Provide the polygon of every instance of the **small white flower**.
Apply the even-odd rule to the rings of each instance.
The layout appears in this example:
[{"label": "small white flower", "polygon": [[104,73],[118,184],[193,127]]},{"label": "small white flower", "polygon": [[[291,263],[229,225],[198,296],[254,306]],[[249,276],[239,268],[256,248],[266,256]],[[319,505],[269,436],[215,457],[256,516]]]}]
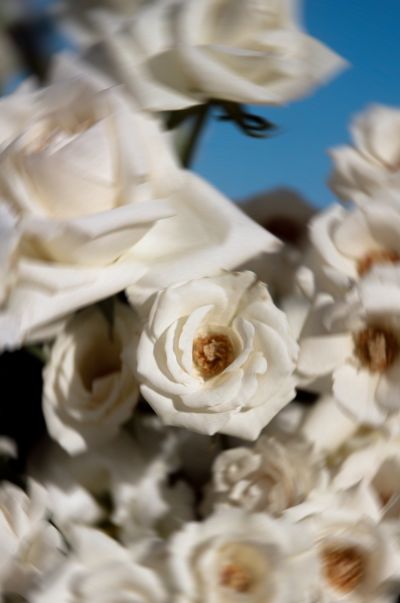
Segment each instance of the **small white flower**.
[{"label": "small white flower", "polygon": [[358,287],[350,292],[342,302],[333,302],[328,296],[319,296],[316,301],[305,326],[300,341],[300,350],[298,364],[298,371],[301,376],[312,381],[321,377],[332,377],[334,398],[351,418],[361,423],[376,425],[382,424],[388,416],[398,414],[400,410],[398,396],[400,356],[400,337],[398,317],[398,304],[400,297],[400,276],[397,267],[377,267],[359,283]]},{"label": "small white flower", "polygon": [[334,162],[334,170],[330,179],[330,186],[339,197],[346,200],[362,201],[365,196],[372,197],[379,191],[384,193],[391,188],[398,189],[400,182],[400,109],[381,105],[372,105],[356,118],[351,127],[354,146],[344,146],[333,149],[330,153]]},{"label": "small white flower", "polygon": [[71,457],[52,442],[39,448],[31,460],[29,471],[46,489],[53,514],[58,525],[68,534],[74,525],[103,525],[118,533],[119,538],[128,544],[171,532],[192,517],[192,493],[179,482],[172,486],[168,485],[168,478],[179,466],[175,451],[175,437],[164,429],[150,429],[140,421],[138,429],[146,436],[146,443],[136,441],[123,431],[113,441],[96,449]]},{"label": "small white flower", "polygon": [[171,600],[166,586],[157,572],[142,564],[140,558],[100,531],[92,528],[77,526],[72,531],[69,537],[70,544],[72,551],[69,558],[52,580],[46,580],[32,598],[33,603],[92,603],[97,600],[106,603],[119,603],[123,601],[139,603],[167,603]]},{"label": "small white flower", "polygon": [[344,600],[354,603],[361,603],[381,601],[391,602],[390,582],[399,578],[398,564],[399,560],[393,537],[384,527],[378,523],[379,519],[374,503],[365,489],[358,487],[310,503],[305,503],[294,509],[290,519],[299,519],[313,534],[314,542],[314,549],[319,561],[319,570],[313,576],[315,600],[330,603]]},{"label": "small white flower", "polygon": [[220,432],[254,440],[263,428],[294,396],[293,372],[297,353],[297,345],[290,333],[286,317],[274,304],[265,285],[256,281],[256,276],[248,271],[190,281],[161,291],[157,296],[140,339],[137,351],[137,369],[143,395],[166,424],[182,426],[207,434]]},{"label": "small white flower", "polygon": [[381,438],[355,451],[346,458],[337,473],[333,481],[333,487],[340,490],[349,488],[359,483],[363,483],[371,489],[372,495],[375,499],[383,520],[400,520],[400,508],[399,504],[400,494],[400,441],[394,438],[389,440]]},{"label": "small white flower", "polygon": [[298,279],[303,290],[310,296],[314,296],[316,292],[327,292],[337,297],[341,295],[378,265],[395,265],[400,263],[400,205],[392,195],[390,199],[386,198],[384,203],[366,202],[350,211],[338,205],[334,205],[314,218],[310,225],[310,234],[311,248],[305,262],[314,274],[310,275],[305,267],[300,270]]},{"label": "small white flower", "polygon": [[209,487],[206,500],[206,506],[230,506],[239,507],[252,512],[264,512],[279,516],[288,508],[299,504],[306,500],[311,492],[318,488],[325,487],[327,476],[321,461],[314,453],[311,445],[298,437],[272,437],[263,434],[252,448],[241,447],[231,449],[221,453],[214,463],[212,470],[213,480]]},{"label": "small white flower", "polygon": [[305,415],[300,431],[307,441],[311,443],[316,451],[321,451],[332,454],[343,444],[347,443],[356,431],[358,427],[358,422],[348,416],[331,395],[326,395],[320,397],[308,410]]},{"label": "small white flower", "polygon": [[35,482],[29,481],[29,495],[19,488],[7,482],[3,482],[0,487],[0,540],[1,544],[0,573],[0,594],[18,595],[24,596],[32,590],[49,574],[54,570],[61,560],[63,545],[61,536],[55,527],[48,523],[47,518],[50,511],[47,505],[47,499],[45,490]]},{"label": "small white flower", "polygon": [[[296,2],[281,0],[225,0],[221,3],[214,0],[180,0],[172,2],[163,0],[150,3],[142,3],[131,19],[126,19],[120,28],[116,28],[115,19],[103,12],[92,15],[103,35],[104,55],[101,64],[129,87],[142,105],[153,110],[179,109],[211,99],[221,99],[243,103],[279,105],[302,97],[343,69],[346,63],[337,55],[322,44],[302,31],[298,23]],[[92,58],[96,60],[99,50],[97,46]]]},{"label": "small white flower", "polygon": [[167,603],[168,599],[167,589],[155,572],[137,562],[128,550],[101,532],[82,527],[75,530],[72,540],[72,545],[83,566],[81,571],[75,574],[71,586],[71,591],[78,602],[89,603],[100,599],[106,603],[116,603],[122,600],[131,600],[140,603]]},{"label": "small white flower", "polygon": [[112,325],[99,308],[92,307],[81,312],[68,321],[54,343],[49,360],[44,370],[43,410],[49,434],[71,454],[76,454],[113,438],[121,426],[131,415],[138,398],[138,387],[124,356],[124,350],[131,340],[137,338],[137,325],[134,314],[130,308],[116,301],[113,305],[113,316]]},{"label": "small white flower", "polygon": [[301,600],[316,569],[315,558],[311,548],[310,534],[303,526],[291,524],[283,520],[275,520],[264,514],[247,514],[237,509],[226,509],[215,514],[202,523],[190,523],[179,533],[173,537],[169,545],[170,561],[176,594],[181,596],[182,603],[225,603],[238,600],[242,603],[259,603],[264,600],[273,603],[287,603]]},{"label": "small white flower", "polygon": [[16,272],[15,268],[17,253],[21,235],[19,222],[17,218],[7,205],[0,202],[0,309],[6,300],[11,289],[16,279]]}]

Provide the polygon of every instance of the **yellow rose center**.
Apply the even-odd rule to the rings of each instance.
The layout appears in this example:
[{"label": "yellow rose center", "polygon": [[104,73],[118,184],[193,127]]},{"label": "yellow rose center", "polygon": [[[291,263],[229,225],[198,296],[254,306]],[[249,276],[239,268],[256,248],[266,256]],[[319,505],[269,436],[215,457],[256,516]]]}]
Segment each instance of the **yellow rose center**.
[{"label": "yellow rose center", "polygon": [[367,274],[371,269],[374,265],[385,264],[389,264],[398,263],[400,260],[400,255],[396,251],[383,249],[375,250],[368,253],[358,260],[357,267],[358,273],[361,277]]},{"label": "yellow rose center", "polygon": [[370,326],[354,334],[354,348],[355,354],[363,366],[367,368],[370,372],[374,372],[383,373],[394,363],[399,351],[399,344],[396,336],[390,331],[384,328]]},{"label": "yellow rose center", "polygon": [[194,340],[192,352],[193,362],[200,374],[205,379],[209,379],[221,373],[234,359],[234,349],[232,343],[227,335],[223,334],[212,334],[205,336],[199,336]]},{"label": "yellow rose center", "polygon": [[366,574],[366,562],[364,554],[356,546],[339,547],[327,548],[322,552],[323,570],[325,578],[330,585],[336,590],[343,594],[347,594],[356,589],[362,582]]}]

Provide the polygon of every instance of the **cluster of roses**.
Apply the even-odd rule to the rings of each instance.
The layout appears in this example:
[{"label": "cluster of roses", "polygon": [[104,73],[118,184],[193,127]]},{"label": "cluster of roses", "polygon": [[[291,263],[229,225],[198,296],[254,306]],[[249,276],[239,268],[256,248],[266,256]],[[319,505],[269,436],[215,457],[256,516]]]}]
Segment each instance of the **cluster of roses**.
[{"label": "cluster of roses", "polygon": [[[199,177],[179,165],[178,155],[187,130],[165,131],[161,124],[180,110],[196,117],[196,107],[208,102],[278,104],[300,97],[344,66],[343,60],[300,30],[293,0],[157,0],[82,2],[69,1],[60,7],[59,19],[80,46],[81,56],[56,57],[48,85],[38,88],[28,81],[11,96],[0,99],[0,343],[2,350],[45,341],[42,407],[50,439],[40,442],[27,463],[25,484],[0,484],[0,591],[3,601],[38,603],[228,603],[315,603],[393,601],[400,578],[400,417],[396,392],[400,354],[400,327],[395,308],[400,289],[400,195],[395,186],[400,173],[399,112],[378,106],[359,119],[354,128],[355,147],[335,150],[332,188],[356,205],[331,209],[311,221],[311,246],[305,255],[275,238]],[[297,386],[321,396],[309,411],[293,402]],[[18,453],[12,441],[1,439],[0,454],[10,460]],[[275,266],[283,267],[290,282],[283,287]]]}]

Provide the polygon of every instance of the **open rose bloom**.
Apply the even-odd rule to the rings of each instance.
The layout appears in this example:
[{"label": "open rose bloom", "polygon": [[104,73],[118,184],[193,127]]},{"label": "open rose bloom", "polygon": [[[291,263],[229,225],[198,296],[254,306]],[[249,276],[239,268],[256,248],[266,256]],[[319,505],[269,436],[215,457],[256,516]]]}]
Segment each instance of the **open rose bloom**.
[{"label": "open rose bloom", "polygon": [[[282,188],[257,194],[239,207],[190,168],[206,119],[223,118],[246,134],[261,138],[272,124],[242,104],[280,106],[305,96],[344,68],[345,60],[303,30],[296,0],[57,0],[47,16],[72,40],[75,51],[55,57],[43,83],[30,78],[0,102],[0,373],[2,381],[0,416],[0,602],[5,603],[397,603],[400,583],[400,108],[373,105],[352,122],[352,144],[332,150],[331,188],[348,204],[334,204],[320,212],[282,182]],[[18,0],[4,0],[5,7],[14,13]]]},{"label": "open rose bloom", "polygon": [[255,440],[263,427],[295,396],[293,375],[298,347],[291,334],[286,317],[274,304],[264,284],[257,283],[255,275],[247,271],[192,281],[169,288],[159,293],[151,309],[148,322],[141,336],[137,350],[137,374],[142,382],[141,393],[167,424],[183,426],[208,434],[220,432]]}]

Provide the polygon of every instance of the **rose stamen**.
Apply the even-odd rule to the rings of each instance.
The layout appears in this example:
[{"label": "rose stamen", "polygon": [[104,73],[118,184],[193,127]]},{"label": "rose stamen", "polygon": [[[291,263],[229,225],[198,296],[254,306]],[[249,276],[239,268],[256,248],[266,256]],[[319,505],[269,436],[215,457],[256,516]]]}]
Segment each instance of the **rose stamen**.
[{"label": "rose stamen", "polygon": [[400,262],[400,255],[396,251],[383,249],[377,249],[369,252],[357,261],[357,270],[360,277],[365,276],[371,269],[374,265],[385,264],[392,264]]},{"label": "rose stamen", "polygon": [[323,570],[325,578],[332,587],[341,593],[346,594],[354,590],[360,585],[364,578],[366,573],[366,564],[364,555],[357,547],[351,546],[338,548],[330,548],[326,549],[322,552]]},{"label": "rose stamen", "polygon": [[370,326],[354,334],[354,348],[355,354],[363,366],[367,368],[371,372],[383,373],[394,363],[399,351],[399,344],[395,335],[387,329]]},{"label": "rose stamen", "polygon": [[246,568],[236,563],[230,563],[222,569],[220,577],[220,584],[238,593],[244,593],[249,592],[252,584],[252,576]]},{"label": "rose stamen", "polygon": [[194,364],[203,378],[208,379],[220,374],[234,359],[234,351],[233,346],[229,338],[223,334],[211,334],[203,337],[198,337],[194,340],[192,354]]}]

